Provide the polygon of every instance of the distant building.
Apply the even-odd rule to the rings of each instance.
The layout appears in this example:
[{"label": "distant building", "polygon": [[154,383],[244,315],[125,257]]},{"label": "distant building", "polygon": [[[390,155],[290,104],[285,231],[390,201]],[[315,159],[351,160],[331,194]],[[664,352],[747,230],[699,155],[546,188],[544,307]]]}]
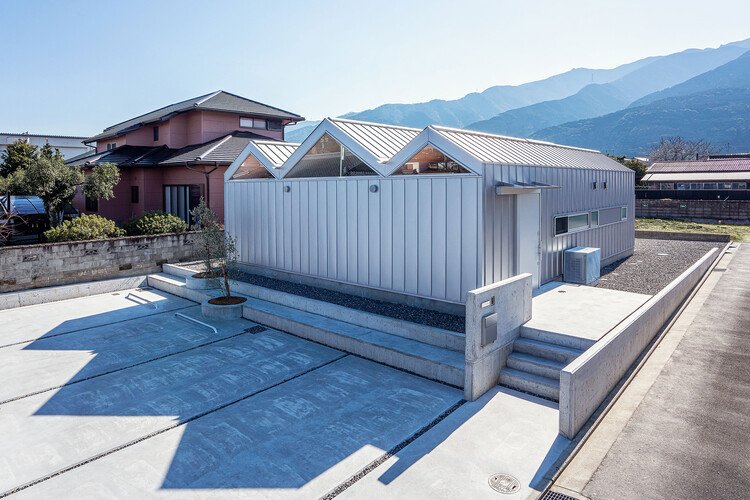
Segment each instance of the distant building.
[{"label": "distant building", "polygon": [[0,134],[0,152],[4,151],[8,145],[15,143],[19,139],[23,140],[35,146],[42,147],[48,142],[53,148],[58,149],[65,158],[70,158],[82,154],[92,149],[82,143],[87,137],[31,134],[27,132],[23,133],[0,133]]},{"label": "distant building", "polygon": [[102,133],[84,140],[86,144],[96,145],[94,151],[69,159],[68,163],[86,168],[107,162],[118,164],[121,171],[121,181],[115,188],[115,198],[108,200],[87,199],[79,192],[72,205],[82,213],[95,213],[120,222],[149,210],[162,210],[188,221],[190,210],[198,204],[201,197],[223,220],[224,210],[224,172],[252,140],[284,141],[284,126],[304,120],[302,116],[223,91],[219,91],[169,105],[106,128]]},{"label": "distant building", "polygon": [[750,181],[750,152],[740,154],[713,155],[703,160],[673,161],[655,162],[648,168],[647,173],[642,180],[650,189],[673,190],[746,190]]}]

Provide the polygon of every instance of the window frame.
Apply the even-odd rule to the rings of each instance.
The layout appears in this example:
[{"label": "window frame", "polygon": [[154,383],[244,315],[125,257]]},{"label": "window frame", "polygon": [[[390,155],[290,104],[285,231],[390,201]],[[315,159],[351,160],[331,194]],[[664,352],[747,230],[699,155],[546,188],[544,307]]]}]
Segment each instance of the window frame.
[{"label": "window frame", "polygon": [[[627,217],[628,207],[621,205],[613,205],[615,206],[603,207],[592,210],[567,213],[553,215],[553,223],[552,228],[554,237],[577,233],[588,230],[607,226],[627,221]],[[566,223],[566,231],[557,233],[557,220],[560,219],[573,217],[582,215],[588,215],[588,224],[583,227],[576,228],[572,230],[569,229],[569,222]],[[600,224],[599,211],[620,207],[620,219],[606,224]],[[596,224],[592,221],[596,217]]]},{"label": "window frame", "polygon": [[158,141],[159,139],[159,126],[154,126],[153,129],[153,138],[154,142]]},{"label": "window frame", "polygon": [[136,185],[135,186],[131,186],[131,203],[139,203],[139,187],[140,186]]}]

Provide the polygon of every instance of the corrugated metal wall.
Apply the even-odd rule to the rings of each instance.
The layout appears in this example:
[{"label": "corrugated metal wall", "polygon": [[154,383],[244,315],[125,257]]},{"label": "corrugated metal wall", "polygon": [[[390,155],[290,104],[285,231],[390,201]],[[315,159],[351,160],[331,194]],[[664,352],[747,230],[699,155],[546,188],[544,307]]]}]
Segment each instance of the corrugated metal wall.
[{"label": "corrugated metal wall", "polygon": [[[426,176],[401,178],[354,179],[248,180],[225,182],[226,228],[236,239],[240,262],[355,284],[459,303],[464,301],[466,292],[480,286],[480,201],[481,177]],[[379,190],[373,194],[369,189],[374,183]]]},{"label": "corrugated metal wall", "polygon": [[[496,165],[485,165],[484,186],[484,239],[485,285],[515,275],[513,255],[515,247],[515,209],[513,196],[495,196],[495,187],[498,182],[538,182],[562,187],[558,189],[542,189],[541,194],[541,281],[546,282],[562,274],[562,256],[565,249],[578,246],[600,247],[602,259],[630,249],[634,244],[634,181],[632,172],[582,169]],[[603,208],[614,206],[628,206],[628,220],[610,225],[554,237],[554,216]],[[593,184],[596,180],[598,188],[594,191]],[[601,187],[606,180],[608,189]]]}]

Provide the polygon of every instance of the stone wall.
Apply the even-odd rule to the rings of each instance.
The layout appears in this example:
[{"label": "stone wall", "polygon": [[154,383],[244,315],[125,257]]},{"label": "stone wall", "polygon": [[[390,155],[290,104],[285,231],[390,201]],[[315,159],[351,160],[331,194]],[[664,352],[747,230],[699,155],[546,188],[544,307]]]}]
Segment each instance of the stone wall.
[{"label": "stone wall", "polygon": [[736,224],[750,224],[750,201],[744,200],[730,200],[726,201],[714,200],[677,200],[669,199],[653,200],[637,199],[635,213],[637,218],[662,218],[701,222]]},{"label": "stone wall", "polygon": [[158,235],[126,237],[87,241],[0,247],[0,293],[7,292],[142,274],[160,272],[162,264],[169,262],[177,262],[195,258],[193,239],[193,233],[174,233]]}]

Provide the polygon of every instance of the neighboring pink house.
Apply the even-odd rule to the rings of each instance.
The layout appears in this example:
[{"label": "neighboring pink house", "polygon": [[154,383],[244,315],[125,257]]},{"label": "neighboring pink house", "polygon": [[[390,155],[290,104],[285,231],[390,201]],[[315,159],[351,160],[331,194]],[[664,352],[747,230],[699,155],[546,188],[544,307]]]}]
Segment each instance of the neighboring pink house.
[{"label": "neighboring pink house", "polygon": [[190,211],[203,196],[210,208],[223,219],[223,175],[225,170],[239,155],[250,141],[258,139],[284,141],[284,126],[304,120],[301,116],[222,91],[213,93],[176,103],[112,126],[82,142],[95,145],[95,150],[69,159],[66,163],[87,168],[103,162],[117,163],[121,170],[121,181],[115,188],[115,198],[108,200],[88,200],[79,191],[72,205],[82,213],[95,213],[120,222],[149,210],[163,210],[188,220]]}]

